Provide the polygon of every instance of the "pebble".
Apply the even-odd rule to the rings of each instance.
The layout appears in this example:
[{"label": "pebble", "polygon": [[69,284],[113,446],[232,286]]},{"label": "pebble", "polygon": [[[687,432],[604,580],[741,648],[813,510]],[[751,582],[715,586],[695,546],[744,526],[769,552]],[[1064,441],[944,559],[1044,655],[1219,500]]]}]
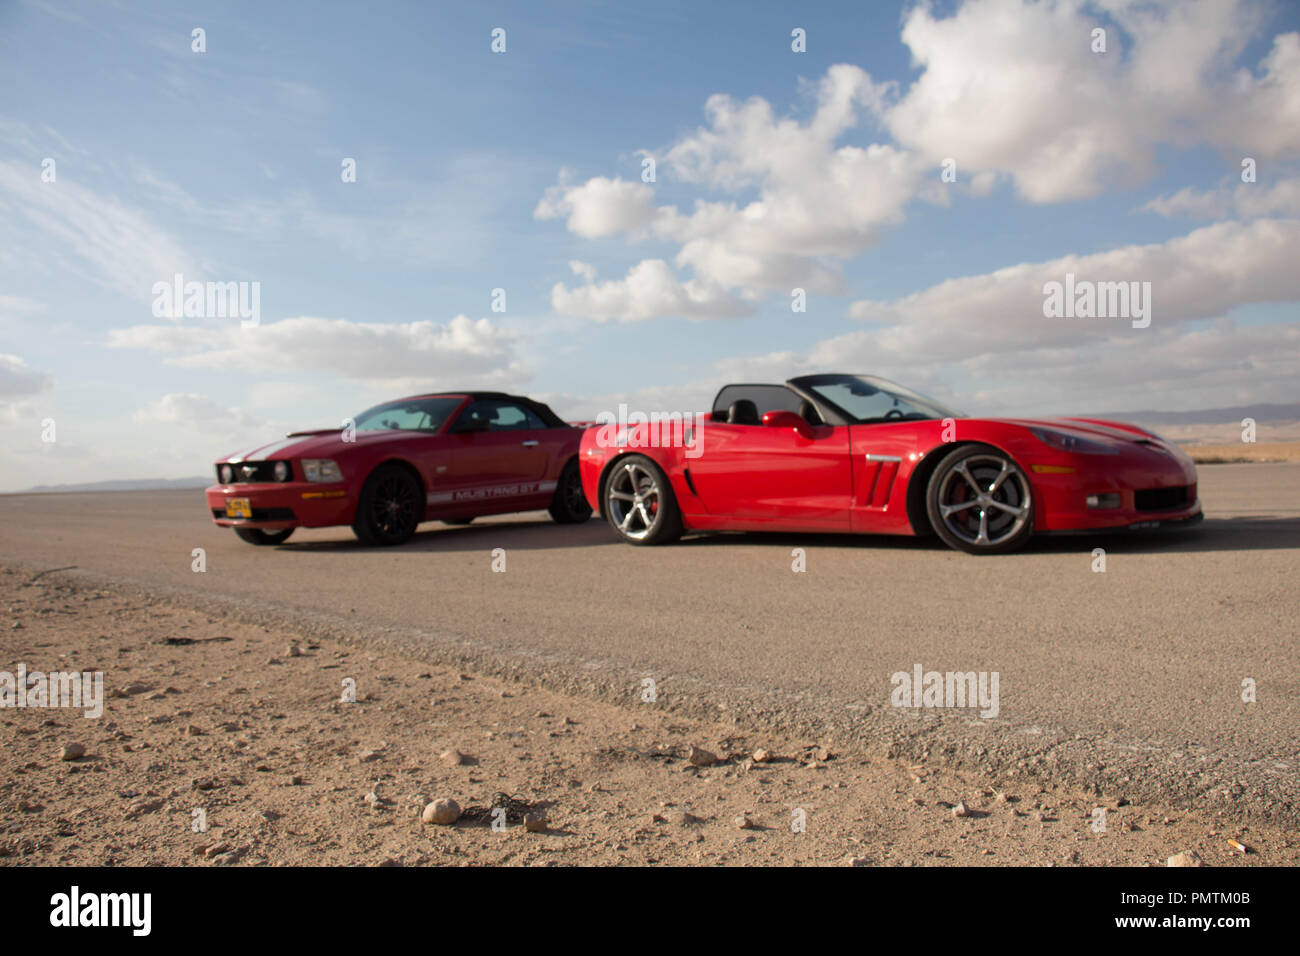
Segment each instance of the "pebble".
[{"label": "pebble", "polygon": [[694,745],[691,745],[688,752],[687,760],[691,765],[699,767],[709,766],[717,763],[718,759],[715,754]]},{"label": "pebble", "polygon": [[70,742],[63,745],[61,752],[61,760],[66,761],[77,760],[85,755],[86,749],[84,745],[74,742]]},{"label": "pebble", "polygon": [[545,832],[547,829],[547,819],[544,813],[538,812],[533,812],[525,814],[524,821],[524,827],[526,832]]},{"label": "pebble", "polygon": [[439,758],[446,764],[450,766],[459,766],[467,764],[468,760],[467,756],[458,750],[453,748],[443,752]]},{"label": "pebble", "polygon": [[461,815],[461,809],[456,800],[449,798],[439,798],[425,806],[421,816],[422,822],[443,825],[449,825],[455,823]]},{"label": "pebble", "polygon": [[971,811],[963,801],[959,801],[952,809],[952,815],[956,818],[962,818],[971,816]]},{"label": "pebble", "polygon": [[752,821],[747,813],[734,817],[733,824],[737,829],[746,830],[756,829],[756,824]]},{"label": "pebble", "polygon": [[1169,857],[1167,861],[1167,867],[1200,867],[1205,866],[1199,856],[1195,851],[1186,851]]},{"label": "pebble", "polygon": [[755,763],[765,763],[769,762],[773,759],[773,755],[768,751],[762,748],[759,748],[754,751],[752,756]]}]

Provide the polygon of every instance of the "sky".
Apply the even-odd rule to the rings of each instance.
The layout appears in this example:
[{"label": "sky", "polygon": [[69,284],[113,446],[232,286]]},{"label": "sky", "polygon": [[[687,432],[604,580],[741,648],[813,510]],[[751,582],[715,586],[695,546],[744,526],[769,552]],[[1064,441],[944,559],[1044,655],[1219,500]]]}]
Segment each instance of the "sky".
[{"label": "sky", "polygon": [[[541,398],[570,420],[618,410],[706,410],[720,385],[826,371],[882,374],[971,414],[1009,415],[1181,410],[1300,400],[1300,4],[1251,0],[966,0],[962,2],[691,3],[201,3],[0,0],[0,492],[43,484],[206,475],[216,457],[296,429],[330,427],[383,400],[441,388],[497,388]],[[1069,277],[1087,283],[1125,283],[1149,314],[1047,315],[1045,289]],[[242,284],[249,317],[164,301],[177,275],[183,283]]]}]

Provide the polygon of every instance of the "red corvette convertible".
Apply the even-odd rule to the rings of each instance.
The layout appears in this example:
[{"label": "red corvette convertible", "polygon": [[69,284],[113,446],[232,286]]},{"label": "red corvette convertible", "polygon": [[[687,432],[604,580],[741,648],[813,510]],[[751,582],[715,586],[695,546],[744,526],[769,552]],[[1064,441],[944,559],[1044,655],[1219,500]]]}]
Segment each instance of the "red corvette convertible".
[{"label": "red corvette convertible", "polygon": [[204,491],[215,524],[233,528],[242,540],[259,545],[280,544],[298,527],[349,525],[364,544],[395,545],[409,540],[420,522],[437,519],[453,524],[467,524],[477,516],[547,508],[558,523],[584,522],[592,512],[582,493],[576,454],[582,430],[559,419],[547,406],[524,397],[495,392],[449,392],[401,399],[368,409],[342,429],[291,433],[285,440],[235,453],[215,463],[218,483]]},{"label": "red corvette convertible", "polygon": [[802,531],[916,535],[935,533],[951,547],[979,555],[1018,550],[1036,533],[1163,526],[1202,518],[1195,465],[1177,446],[1142,428],[1117,422],[1076,418],[1035,420],[968,418],[910,390],[871,375],[819,374],[793,378],[784,385],[727,385],[716,396],[711,414],[673,432],[653,421],[620,427],[608,424],[586,430],[580,448],[580,469],[586,498],[624,539],[638,545],[672,541],[688,530]]}]

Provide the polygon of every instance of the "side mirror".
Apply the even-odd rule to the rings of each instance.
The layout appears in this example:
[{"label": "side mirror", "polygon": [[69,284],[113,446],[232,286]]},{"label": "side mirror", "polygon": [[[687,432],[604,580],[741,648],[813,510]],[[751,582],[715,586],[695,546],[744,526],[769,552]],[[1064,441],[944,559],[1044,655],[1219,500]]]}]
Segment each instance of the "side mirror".
[{"label": "side mirror", "polygon": [[475,417],[467,417],[456,422],[452,429],[453,432],[459,434],[469,434],[482,432],[486,432],[490,430],[490,423],[487,419]]},{"label": "side mirror", "polygon": [[762,422],[765,427],[792,429],[805,439],[810,440],[814,437],[812,426],[801,416],[794,412],[788,411],[770,411],[763,415]]}]

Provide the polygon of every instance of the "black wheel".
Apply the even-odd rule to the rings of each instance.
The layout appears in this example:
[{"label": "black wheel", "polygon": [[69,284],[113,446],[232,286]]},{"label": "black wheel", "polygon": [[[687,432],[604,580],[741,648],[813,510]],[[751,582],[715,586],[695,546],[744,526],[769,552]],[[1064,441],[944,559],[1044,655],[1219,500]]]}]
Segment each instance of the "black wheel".
[{"label": "black wheel", "polygon": [[592,513],[592,509],[583,492],[578,462],[576,458],[569,461],[564,467],[558,480],[553,501],[548,510],[552,518],[558,523],[565,524],[586,522]]},{"label": "black wheel", "polygon": [[942,459],[932,475],[927,488],[927,512],[931,525],[943,541],[953,548],[973,554],[994,554],[1011,552],[1024,546],[1033,533],[1033,501],[1029,482],[1023,470],[1006,454],[990,446],[975,444],[957,447]]},{"label": "black wheel", "polygon": [[460,526],[469,525],[474,519],[473,515],[471,517],[447,519],[442,519],[443,523],[450,525]]},{"label": "black wheel", "polygon": [[653,461],[643,455],[630,455],[617,461],[606,476],[602,491],[607,519],[616,532],[630,543],[640,545],[664,544],[677,540],[683,532],[679,507],[666,475]]},{"label": "black wheel", "polygon": [[234,531],[239,538],[248,543],[259,546],[269,546],[281,544],[287,540],[293,532],[293,528],[269,531],[255,528],[235,527]]},{"label": "black wheel", "polygon": [[400,466],[386,465],[378,468],[369,476],[362,491],[352,529],[359,540],[366,545],[390,546],[404,543],[412,537],[424,515],[425,503],[421,485],[411,473]]}]

